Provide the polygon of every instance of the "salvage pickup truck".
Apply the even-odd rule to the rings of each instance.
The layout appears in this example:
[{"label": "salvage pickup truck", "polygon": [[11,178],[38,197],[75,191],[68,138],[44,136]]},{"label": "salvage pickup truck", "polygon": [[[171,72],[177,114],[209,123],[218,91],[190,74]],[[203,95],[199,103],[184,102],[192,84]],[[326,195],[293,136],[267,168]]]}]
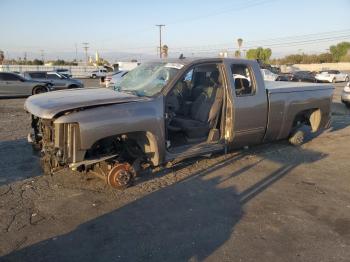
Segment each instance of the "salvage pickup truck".
[{"label": "salvage pickup truck", "polygon": [[256,144],[285,139],[296,145],[301,144],[304,138],[304,132],[300,127],[307,125],[313,133],[330,125],[330,108],[334,87],[330,84],[319,84],[264,81],[258,63],[252,60],[220,58],[190,59],[183,59],[148,62],[129,72],[117,86],[116,91],[102,88],[87,88],[53,92],[31,96],[25,101],[25,110],[31,114],[33,131],[27,138],[41,149],[44,173],[53,173],[66,167],[82,172],[90,172],[102,178],[110,185],[116,188],[125,188],[132,184],[134,177],[144,169],[173,163],[188,158]]}]

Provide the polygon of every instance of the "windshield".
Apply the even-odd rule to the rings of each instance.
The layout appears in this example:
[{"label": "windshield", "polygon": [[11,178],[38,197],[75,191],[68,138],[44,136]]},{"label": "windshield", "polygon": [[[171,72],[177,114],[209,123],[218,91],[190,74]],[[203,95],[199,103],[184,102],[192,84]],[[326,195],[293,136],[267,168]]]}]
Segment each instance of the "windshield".
[{"label": "windshield", "polygon": [[144,63],[128,73],[118,84],[117,82],[116,90],[123,92],[130,92],[138,96],[152,96],[156,94],[162,90],[169,81],[173,79],[176,74],[184,65],[176,63],[158,62],[153,62],[151,63]]}]

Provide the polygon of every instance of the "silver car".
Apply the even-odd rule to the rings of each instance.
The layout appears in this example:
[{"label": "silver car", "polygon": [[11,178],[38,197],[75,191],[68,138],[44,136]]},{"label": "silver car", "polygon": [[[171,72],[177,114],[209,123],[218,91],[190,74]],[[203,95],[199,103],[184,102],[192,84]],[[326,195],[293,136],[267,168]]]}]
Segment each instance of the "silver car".
[{"label": "silver car", "polygon": [[49,91],[51,91],[51,85],[49,82],[41,81],[36,81],[25,78],[17,74],[9,72],[0,72],[0,97],[21,96],[29,96],[33,94],[37,94]]},{"label": "silver car", "polygon": [[79,80],[66,77],[54,71],[50,72],[40,71],[28,71],[23,74],[25,78],[40,81],[50,82],[53,86],[53,90],[69,89],[76,88],[82,88],[84,87],[83,83]]},{"label": "silver car", "polygon": [[350,83],[349,81],[345,87],[344,88],[341,96],[341,100],[349,109],[350,107]]}]

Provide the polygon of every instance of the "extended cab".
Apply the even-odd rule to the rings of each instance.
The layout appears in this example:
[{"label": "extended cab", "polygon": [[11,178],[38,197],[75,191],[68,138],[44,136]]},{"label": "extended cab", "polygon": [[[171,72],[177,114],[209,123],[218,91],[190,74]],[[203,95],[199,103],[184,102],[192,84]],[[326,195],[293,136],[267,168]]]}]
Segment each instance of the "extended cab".
[{"label": "extended cab", "polygon": [[186,158],[251,145],[289,138],[291,143],[300,144],[303,140],[303,133],[298,128],[308,124],[313,132],[329,126],[331,101],[334,87],[328,84],[293,83],[264,81],[257,62],[251,60],[220,58],[208,58],[206,59],[185,59],[149,62],[141,65],[127,74],[119,84],[116,91],[102,88],[60,91],[29,97],[25,103],[25,108],[32,116],[33,133],[28,138],[40,147],[43,153],[42,161],[45,172],[50,173],[66,167],[83,172],[89,171],[104,179],[113,187],[124,188],[131,184],[134,177],[142,167],[150,166],[155,167],[169,162],[173,163]]}]

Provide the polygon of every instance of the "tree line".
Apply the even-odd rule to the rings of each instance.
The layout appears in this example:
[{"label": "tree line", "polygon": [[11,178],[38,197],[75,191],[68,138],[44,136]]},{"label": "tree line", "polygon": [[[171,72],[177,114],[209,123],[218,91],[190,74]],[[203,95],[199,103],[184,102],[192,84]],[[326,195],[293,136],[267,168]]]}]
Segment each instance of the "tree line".
[{"label": "tree line", "polygon": [[272,51],[270,48],[266,48],[260,47],[255,49],[251,49],[247,50],[246,55],[247,59],[258,59],[264,62],[264,63],[268,63],[280,65],[285,64],[301,64],[320,63],[343,62],[350,62],[350,42],[342,42],[335,45],[329,46],[329,52],[318,54],[294,54],[288,55],[282,58],[271,59]]}]

